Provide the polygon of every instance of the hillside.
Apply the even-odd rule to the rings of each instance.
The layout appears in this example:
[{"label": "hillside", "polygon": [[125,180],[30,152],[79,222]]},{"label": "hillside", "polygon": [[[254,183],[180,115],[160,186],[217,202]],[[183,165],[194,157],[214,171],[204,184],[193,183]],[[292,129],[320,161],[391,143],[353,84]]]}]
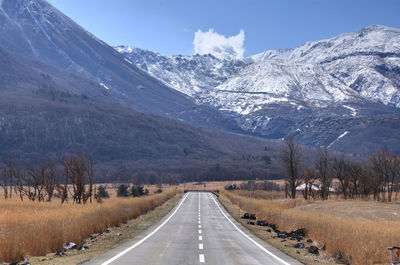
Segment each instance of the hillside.
[{"label": "hillside", "polygon": [[[222,177],[239,172],[249,175],[247,168],[251,165],[261,178],[265,169],[279,172],[276,166],[267,165],[261,157],[267,154],[271,155],[272,151],[263,152],[264,146],[270,143],[259,139],[222,132],[216,134],[193,128],[179,121],[136,111],[128,106],[123,106],[100,85],[92,81],[48,65],[33,58],[11,53],[0,48],[0,160],[14,159],[27,166],[32,163],[36,163],[46,159],[55,159],[65,154],[86,152],[92,155],[99,169],[98,178],[107,181],[130,180],[137,174],[136,179],[146,179],[151,172],[152,178],[146,181],[154,182],[162,176],[173,175],[173,179],[180,180],[184,175],[191,179],[198,179],[217,174]],[[112,169],[117,171],[120,166],[125,166],[130,170],[117,176],[107,173]],[[212,173],[208,172],[218,164],[222,171]],[[105,96],[110,100],[104,101]]]},{"label": "hillside", "polygon": [[[68,71],[102,85],[104,90],[115,99],[140,111],[181,120],[198,127],[221,128],[240,131],[239,127],[227,116],[210,106],[197,104],[183,94],[163,84],[158,80],[141,70],[107,44],[94,36],[44,0],[2,0],[0,4],[0,46],[9,51],[23,55],[33,57],[45,63]],[[102,98],[107,101],[109,97]]]}]

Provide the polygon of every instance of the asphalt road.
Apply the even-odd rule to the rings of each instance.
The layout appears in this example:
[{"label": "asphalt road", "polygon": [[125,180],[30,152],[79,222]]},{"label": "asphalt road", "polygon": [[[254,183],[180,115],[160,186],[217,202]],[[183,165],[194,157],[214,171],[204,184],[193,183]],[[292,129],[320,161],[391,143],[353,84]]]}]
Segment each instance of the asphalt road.
[{"label": "asphalt road", "polygon": [[230,264],[244,264],[248,265],[257,264],[287,264],[301,264],[253,235],[245,228],[231,217],[211,193],[192,193],[187,193],[171,213],[144,234],[100,256],[85,263],[89,265],[100,264],[106,265],[127,264],[149,265],[166,264],[170,265],[197,264],[211,264],[215,265]]}]

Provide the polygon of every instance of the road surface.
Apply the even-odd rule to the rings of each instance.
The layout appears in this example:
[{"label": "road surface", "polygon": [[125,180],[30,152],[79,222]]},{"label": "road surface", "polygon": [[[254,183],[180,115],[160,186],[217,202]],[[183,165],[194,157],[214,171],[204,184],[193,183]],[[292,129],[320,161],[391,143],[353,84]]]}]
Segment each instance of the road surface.
[{"label": "road surface", "polygon": [[186,194],[170,214],[142,235],[100,256],[83,264],[92,265],[98,264],[107,265],[126,264],[151,265],[166,264],[170,265],[197,264],[230,265],[239,264],[254,265],[258,264],[285,265],[291,264],[296,265],[301,263],[286,255],[256,237],[231,217],[211,193],[191,192]]}]

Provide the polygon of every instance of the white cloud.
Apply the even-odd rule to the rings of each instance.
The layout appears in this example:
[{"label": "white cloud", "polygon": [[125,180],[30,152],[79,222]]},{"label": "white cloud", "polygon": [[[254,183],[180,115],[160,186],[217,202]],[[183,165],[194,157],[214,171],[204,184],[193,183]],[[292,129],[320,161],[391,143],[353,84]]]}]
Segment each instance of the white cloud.
[{"label": "white cloud", "polygon": [[194,47],[194,53],[203,55],[204,54],[211,54],[218,58],[225,59],[230,59],[235,58],[239,59],[243,58],[244,50],[243,44],[244,46],[245,35],[242,29],[238,34],[234,36],[226,37],[223,35],[219,34],[212,29],[210,29],[206,32],[201,31],[203,30],[198,30],[194,35],[194,39],[193,43]]}]

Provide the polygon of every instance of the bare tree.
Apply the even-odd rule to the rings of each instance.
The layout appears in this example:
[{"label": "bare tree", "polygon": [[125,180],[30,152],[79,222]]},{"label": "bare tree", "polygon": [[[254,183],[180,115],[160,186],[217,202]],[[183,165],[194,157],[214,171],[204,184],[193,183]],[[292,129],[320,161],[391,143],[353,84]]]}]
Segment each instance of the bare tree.
[{"label": "bare tree", "polygon": [[328,150],[326,146],[319,148],[317,156],[316,167],[321,184],[320,191],[321,199],[324,200],[328,199],[329,195],[329,191],[331,184],[330,169]]},{"label": "bare tree", "polygon": [[46,194],[45,191],[45,185],[46,169],[46,165],[47,164],[43,163],[37,166],[31,167],[28,169],[28,173],[26,179],[27,189],[28,198],[33,201],[38,200],[39,202],[44,200]]},{"label": "bare tree", "polygon": [[[93,191],[94,175],[92,160],[89,156],[82,155],[78,156],[73,155],[68,158],[62,161],[66,181],[65,183],[70,182],[72,187],[72,195],[74,203],[86,203],[89,198],[92,202]],[[67,189],[67,183],[64,187],[58,186],[61,190],[64,195]]]},{"label": "bare tree", "polygon": [[52,162],[53,161],[48,161],[43,165],[44,169],[44,177],[43,182],[44,188],[47,194],[47,201],[51,201],[51,200],[53,196],[56,185],[56,163]]},{"label": "bare tree", "polygon": [[21,167],[14,165],[13,166],[11,169],[11,172],[15,181],[14,190],[15,194],[19,196],[20,200],[23,201],[24,193],[24,183],[25,179],[24,170],[21,169]]},{"label": "bare tree", "polygon": [[13,166],[13,163],[10,159],[7,163],[2,166],[1,170],[3,178],[2,186],[4,191],[4,198],[7,199],[12,197],[13,177],[12,170]]},{"label": "bare tree", "polygon": [[302,151],[299,145],[295,143],[293,135],[288,135],[290,136],[285,137],[284,141],[287,147],[282,151],[282,161],[285,169],[286,175],[285,181],[290,191],[290,197],[295,199],[296,195],[296,188],[300,185],[299,174],[299,169],[301,162],[302,155]]},{"label": "bare tree", "polygon": [[379,201],[381,199],[380,194],[386,192],[388,201],[391,201],[392,194],[395,183],[397,179],[399,168],[398,156],[389,152],[385,146],[377,152],[369,156],[370,161],[372,165],[372,169],[374,173],[378,176],[378,181],[379,188],[378,186],[377,197]]},{"label": "bare tree", "polygon": [[313,192],[312,187],[317,177],[315,170],[312,168],[307,168],[304,175],[305,190],[304,191],[304,197],[306,200],[311,198],[309,197],[313,195]]},{"label": "bare tree", "polygon": [[343,194],[343,195],[346,200],[348,196],[349,180],[348,176],[346,173],[346,162],[343,158],[337,159],[339,158],[334,158],[332,166],[332,176],[337,179],[339,180],[339,184],[340,190]]}]

